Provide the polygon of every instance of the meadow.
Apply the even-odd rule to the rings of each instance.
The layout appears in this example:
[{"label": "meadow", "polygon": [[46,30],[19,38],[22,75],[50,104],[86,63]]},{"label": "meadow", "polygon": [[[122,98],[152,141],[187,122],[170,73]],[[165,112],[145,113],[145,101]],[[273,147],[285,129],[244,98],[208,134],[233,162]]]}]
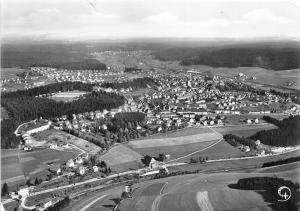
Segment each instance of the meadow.
[{"label": "meadow", "polygon": [[234,158],[241,157],[245,156],[245,153],[238,149],[228,144],[226,141],[223,140],[213,146],[200,152],[176,161],[177,162],[189,162],[191,157],[192,158],[196,159],[199,157],[206,158],[206,157],[210,160],[228,158]]},{"label": "meadow", "polygon": [[209,128],[204,127],[200,128],[187,128],[179,130],[174,132],[170,132],[165,134],[156,134],[145,138],[140,140],[133,140],[126,144],[129,147],[142,155],[147,155],[151,156],[156,157],[161,153],[165,154],[170,155],[170,160],[178,158],[200,150],[204,149],[213,145],[222,137],[219,133],[212,130]]},{"label": "meadow", "polygon": [[198,134],[187,136],[172,137],[164,138],[155,138],[151,139],[139,140],[130,141],[129,144],[132,147],[136,149],[141,148],[163,147],[176,146],[181,145],[192,144],[202,142],[206,142],[216,140],[220,138],[220,137],[213,132],[209,132],[207,133]]},{"label": "meadow", "polygon": [[138,153],[125,146],[124,146],[120,144],[113,146],[110,150],[103,155],[101,156],[101,160],[104,160],[107,164],[111,166],[119,164],[137,161],[141,161],[140,160],[142,156]]},{"label": "meadow", "polygon": [[50,97],[49,98],[54,100],[56,101],[69,102],[79,98],[79,97],[84,95],[88,93],[83,91],[79,91],[73,90],[75,91],[63,92],[57,93],[53,95]]},{"label": "meadow", "polygon": [[223,135],[230,134],[236,135],[242,137],[242,136],[247,137],[248,137],[255,134],[257,132],[263,130],[268,130],[275,129],[278,127],[272,124],[262,124],[264,125],[259,124],[261,125],[256,125],[238,126],[222,127],[216,128],[214,129]]}]

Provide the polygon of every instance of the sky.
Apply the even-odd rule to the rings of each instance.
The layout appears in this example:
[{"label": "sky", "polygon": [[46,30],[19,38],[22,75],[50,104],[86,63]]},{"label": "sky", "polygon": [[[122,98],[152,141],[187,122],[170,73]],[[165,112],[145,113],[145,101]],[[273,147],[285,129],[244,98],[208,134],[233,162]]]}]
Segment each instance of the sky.
[{"label": "sky", "polygon": [[300,0],[222,0],[1,0],[1,33],[3,37],[16,36],[28,36],[50,38],[101,38],[156,37],[195,38],[264,38],[268,37],[289,38],[300,38]]}]

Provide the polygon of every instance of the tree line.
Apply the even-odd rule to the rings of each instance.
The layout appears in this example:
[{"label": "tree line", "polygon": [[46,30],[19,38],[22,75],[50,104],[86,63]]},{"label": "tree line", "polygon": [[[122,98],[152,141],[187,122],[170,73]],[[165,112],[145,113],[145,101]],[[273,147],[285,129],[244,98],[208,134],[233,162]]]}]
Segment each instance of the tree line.
[{"label": "tree line", "polygon": [[142,78],[137,78],[130,81],[126,81],[119,83],[109,83],[107,82],[102,84],[101,86],[105,88],[109,88],[110,87],[114,89],[129,88],[137,89],[142,88],[147,88],[148,85],[152,87],[153,87],[159,84],[152,78],[146,77]]},{"label": "tree line", "polygon": [[44,63],[35,63],[31,64],[31,67],[48,67],[60,69],[77,70],[105,70],[107,69],[106,65],[102,63],[95,59],[87,59],[82,61],[68,62]]},{"label": "tree line", "polygon": [[269,117],[264,117],[264,119],[278,126],[278,128],[277,129],[267,130],[258,131],[257,133],[250,137],[248,137],[255,140],[259,140],[264,144],[272,146],[279,146],[283,147],[290,146],[295,146],[300,144],[300,116],[291,116],[287,118],[286,118],[281,121],[279,121],[273,118]]},{"label": "tree line", "polygon": [[259,95],[265,96],[265,91],[261,89],[257,89],[249,85],[242,83],[238,83],[234,82],[226,81],[224,85],[225,86],[217,85],[216,84],[216,88],[218,88],[221,92],[232,91],[239,91],[255,93]]},{"label": "tree line", "polygon": [[300,161],[300,156],[296,157],[293,157],[285,159],[281,159],[277,161],[273,161],[264,163],[262,166],[262,168],[267,167],[275,166],[280,165],[291,163]]},{"label": "tree line", "polygon": [[253,149],[257,148],[256,147],[255,141],[249,138],[240,137],[232,134],[227,134],[223,136],[224,140],[231,145],[235,147],[240,146],[238,145],[243,145],[248,146]]}]

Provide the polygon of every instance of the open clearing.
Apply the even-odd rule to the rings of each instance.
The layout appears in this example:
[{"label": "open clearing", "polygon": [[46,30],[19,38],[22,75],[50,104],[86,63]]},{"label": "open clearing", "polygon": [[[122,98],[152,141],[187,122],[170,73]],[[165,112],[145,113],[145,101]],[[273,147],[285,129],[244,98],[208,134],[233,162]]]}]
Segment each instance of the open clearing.
[{"label": "open clearing", "polygon": [[58,101],[69,102],[79,98],[79,97],[85,95],[83,94],[87,94],[88,93],[83,91],[79,91],[73,90],[75,91],[64,92],[60,92],[55,94],[48,98],[55,100],[56,101]]},{"label": "open clearing", "polygon": [[195,128],[189,129],[189,128],[185,130],[181,130],[174,133],[165,134],[165,135],[148,138],[147,139],[130,141],[129,145],[135,149],[140,148],[162,147],[174,146],[204,142],[217,140],[221,138],[221,135],[209,129],[205,128]]},{"label": "open clearing", "polygon": [[110,165],[114,165],[128,162],[140,160],[142,156],[138,153],[134,151],[129,148],[119,144],[110,149],[109,151],[102,156],[101,155],[101,159],[108,163]]},{"label": "open clearing", "polygon": [[85,140],[72,135],[60,130],[50,129],[51,130],[46,130],[39,133],[33,136],[36,140],[42,141],[44,140],[52,142],[62,142],[72,144],[84,151],[89,153],[91,154],[95,154],[101,150],[102,149],[98,146],[92,143]]},{"label": "open clearing", "polygon": [[115,172],[122,172],[127,171],[133,169],[137,169],[142,167],[141,161],[141,157],[142,157],[139,153],[123,145],[119,144],[117,145],[112,147],[108,152],[101,156],[101,160],[105,161],[114,173]]},{"label": "open clearing", "polygon": [[222,135],[209,128],[204,127],[198,128],[187,128],[174,132],[163,134],[156,134],[152,136],[145,139],[139,140],[130,141],[127,145],[135,151],[143,155],[148,155],[156,157],[161,153],[170,155],[170,160],[175,159],[205,148],[210,146],[216,143],[222,136]]},{"label": "open clearing", "polygon": [[278,127],[272,124],[264,124],[262,125],[258,125],[240,126],[229,126],[214,128],[217,131],[223,135],[230,134],[236,135],[242,137],[242,136],[247,137],[248,137],[255,134],[255,133],[259,131],[266,130],[276,129]]},{"label": "open clearing", "polygon": [[[176,162],[189,162],[190,160],[190,158],[198,158],[200,155],[202,158],[206,158],[206,157],[210,160],[228,158],[233,158],[242,157],[246,154],[245,153],[238,149],[228,144],[226,141],[223,140],[218,143],[210,148],[207,149],[198,153],[192,155],[179,160],[176,160]],[[196,151],[195,149],[194,147],[194,151]]]},{"label": "open clearing", "polygon": [[194,152],[198,150],[200,150],[213,144],[216,143],[216,140],[212,141],[208,141],[195,143],[181,145],[169,146],[152,147],[142,148],[135,148],[133,149],[143,155],[147,155],[156,157],[161,153],[168,154],[170,155],[170,159],[174,159],[180,157],[181,157]]}]

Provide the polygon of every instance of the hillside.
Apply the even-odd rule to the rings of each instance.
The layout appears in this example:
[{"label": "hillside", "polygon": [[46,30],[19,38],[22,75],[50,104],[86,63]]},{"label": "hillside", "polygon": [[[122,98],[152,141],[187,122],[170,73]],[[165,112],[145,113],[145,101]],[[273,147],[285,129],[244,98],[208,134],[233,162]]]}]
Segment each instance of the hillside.
[{"label": "hillside", "polygon": [[153,53],[157,59],[164,60],[177,60],[181,61],[181,65],[187,66],[192,65],[208,65],[214,67],[239,67],[243,66],[254,67],[258,67],[275,70],[284,70],[300,68],[300,44],[297,42],[290,42],[276,43],[271,42],[267,43],[236,44],[232,45],[219,46],[209,47],[173,47]]},{"label": "hillside", "polygon": [[276,194],[269,190],[262,190],[265,188],[257,188],[259,191],[244,188],[240,188],[235,184],[240,184],[243,178],[244,179],[250,180],[255,177],[267,177],[271,180],[275,180],[282,181],[281,177],[294,183],[298,181],[297,176],[288,176],[300,169],[289,169],[285,171],[279,172],[275,175],[279,178],[274,178],[274,173],[229,173],[199,174],[193,174],[146,181],[133,186],[133,196],[122,201],[118,207],[119,210],[173,210],[259,210],[295,210],[290,208],[294,208],[295,204],[291,201],[294,204],[282,204],[278,206]]}]

